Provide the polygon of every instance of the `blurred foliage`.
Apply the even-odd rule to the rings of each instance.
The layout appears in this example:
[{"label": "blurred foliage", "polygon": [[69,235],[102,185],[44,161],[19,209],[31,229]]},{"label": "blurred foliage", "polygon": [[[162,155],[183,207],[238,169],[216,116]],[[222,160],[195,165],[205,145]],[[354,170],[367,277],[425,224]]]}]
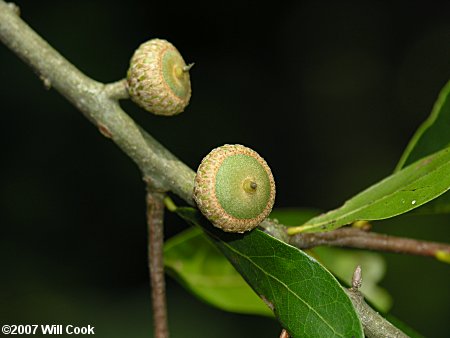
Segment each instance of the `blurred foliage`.
[{"label": "blurred foliage", "polygon": [[[185,113],[173,119],[153,117],[126,101],[123,107],[147,130],[194,169],[210,149],[224,143],[241,143],[257,150],[270,164],[277,181],[277,207],[303,206],[330,209],[391,172],[412,134],[428,115],[439,91],[450,77],[449,1],[343,2],[288,1],[272,4],[236,1],[187,3],[133,0],[113,3],[105,0],[68,2],[17,0],[25,20],[80,69],[99,81],[114,81],[124,76],[132,52],[143,41],[153,37],[165,38],[174,43],[187,61],[197,63],[192,71],[193,98]],[[53,90],[46,91],[36,76],[4,46],[0,46],[1,91],[0,138],[2,157],[0,177],[0,263],[3,269],[0,284],[0,318],[13,323],[77,323],[97,326],[98,337],[149,336],[151,322],[146,255],[144,188],[135,166],[110,142],[105,139],[68,103]],[[426,258],[385,254],[388,272],[382,284],[395,299],[392,313],[427,336],[446,337],[450,329],[449,266]],[[199,328],[217,337],[275,337],[280,327],[272,320],[226,313],[204,305],[169,280],[169,312],[173,337],[197,337]],[[449,216],[406,216],[393,220],[377,222],[376,231],[431,240],[450,241]],[[173,215],[166,215],[166,234],[169,238],[183,229]]]},{"label": "blurred foliage", "polygon": [[[202,215],[200,211],[191,207],[176,208],[176,213],[191,225],[200,227],[204,230],[208,237],[252,288],[265,302],[273,311],[280,324],[294,337],[347,337],[364,337],[362,325],[354,306],[341,285],[332,274],[317,261],[309,256],[304,252],[269,235],[257,228],[244,234],[225,232],[215,227]],[[183,262],[182,255],[179,255],[180,261]]]},{"label": "blurred foliage", "polygon": [[231,312],[262,315],[273,317],[273,313],[263,301],[250,287],[225,257],[208,239],[200,227],[192,227],[169,239],[164,246],[164,263],[167,273],[177,279],[186,289],[190,291],[200,299],[220,309]]}]

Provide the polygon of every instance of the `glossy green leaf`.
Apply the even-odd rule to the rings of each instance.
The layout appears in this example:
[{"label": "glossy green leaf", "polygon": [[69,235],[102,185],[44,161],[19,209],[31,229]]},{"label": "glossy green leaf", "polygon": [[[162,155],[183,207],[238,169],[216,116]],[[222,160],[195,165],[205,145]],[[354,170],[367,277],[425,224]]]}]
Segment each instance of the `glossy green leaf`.
[{"label": "glossy green leaf", "polygon": [[216,245],[255,291],[271,307],[282,326],[288,330],[292,337],[363,337],[361,324],[350,300],[343,289],[334,277],[314,259],[310,257],[303,252],[272,237],[257,229],[245,234],[236,234],[226,233],[213,227],[197,210],[190,208],[178,208],[176,212],[191,224],[199,225],[205,230]]},{"label": "glossy green leaf", "polygon": [[[177,280],[187,289],[200,299],[213,306],[226,311],[238,313],[268,316],[273,316],[273,312],[268,307],[251,288],[243,278],[225,257],[207,238],[203,231],[197,227],[193,227],[173,237],[166,242],[164,248],[164,260],[167,273]],[[275,209],[270,216],[277,219],[284,224],[294,224],[309,219],[319,212],[312,209],[302,209]]]},{"label": "glossy green leaf", "polygon": [[450,80],[441,91],[429,117],[427,119],[418,129],[411,139],[400,160],[396,168],[397,172],[406,166],[420,159],[449,146],[450,144],[450,135],[449,131],[450,125]]},{"label": "glossy green leaf", "polygon": [[[450,144],[450,135],[449,131],[450,125],[450,82],[448,82],[441,91],[429,117],[418,129],[411,139],[400,160],[395,170],[398,171],[417,160],[449,146]],[[450,213],[450,193],[447,193],[421,208],[421,212],[434,213]]]},{"label": "glossy green leaf", "polygon": [[360,193],[346,202],[339,208],[313,218],[300,227],[291,228],[287,231],[291,234],[303,231],[326,231],[335,229],[358,220],[377,220],[389,218],[407,212],[424,204],[446,192],[450,187],[450,147],[440,151],[420,160],[397,172]]},{"label": "glossy green leaf", "polygon": [[197,227],[193,227],[173,237],[166,242],[164,248],[164,259],[166,271],[199,298],[211,305],[226,311],[247,314],[253,314],[269,316],[273,316],[272,312],[250,287],[225,257],[207,238],[203,231]]},{"label": "glossy green leaf", "polygon": [[[349,285],[354,269],[359,264],[362,268],[364,281],[360,290],[368,301],[379,311],[386,312],[391,308],[392,300],[388,292],[377,284],[384,278],[386,267],[385,261],[381,255],[373,252],[369,252],[361,250],[347,250],[338,248],[326,247],[317,247],[309,251],[314,257],[340,280]],[[277,220],[284,225],[288,226],[292,226],[303,223],[320,212],[314,209],[296,208],[280,208],[272,211],[270,217]]]}]

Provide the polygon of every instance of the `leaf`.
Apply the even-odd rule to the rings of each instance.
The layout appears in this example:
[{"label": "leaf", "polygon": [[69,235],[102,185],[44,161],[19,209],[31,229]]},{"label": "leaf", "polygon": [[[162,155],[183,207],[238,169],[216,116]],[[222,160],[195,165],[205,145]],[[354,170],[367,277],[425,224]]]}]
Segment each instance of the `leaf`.
[{"label": "leaf", "polygon": [[226,311],[247,314],[254,314],[268,316],[274,316],[271,311],[250,287],[232,265],[208,239],[201,229],[193,227],[173,237],[166,242],[164,248],[164,260],[167,272],[198,297],[211,305]]},{"label": "leaf", "polygon": [[[221,252],[213,245],[201,229],[193,227],[173,237],[166,242],[164,248],[164,258],[166,270],[169,274],[200,299],[213,306],[226,311],[238,313],[270,316],[274,314],[257,295]],[[279,209],[272,212],[271,217],[278,218],[283,224],[298,224],[299,219],[306,220],[317,214],[317,211],[308,209]]]},{"label": "leaf", "polygon": [[422,205],[446,192],[450,187],[450,147],[440,151],[420,160],[397,172],[365,190],[346,202],[339,208],[313,218],[300,227],[289,228],[287,233],[292,234],[300,232],[327,231],[335,229],[358,220],[378,220],[388,218],[402,214]]},{"label": "leaf", "polygon": [[420,159],[449,146],[450,144],[450,135],[449,131],[450,125],[450,80],[442,89],[434,106],[430,115],[425,122],[421,125],[413,136],[405,150],[396,168],[397,172],[406,166]]},{"label": "leaf", "polygon": [[[348,285],[354,270],[358,264],[362,267],[364,281],[360,290],[368,301],[379,311],[386,312],[391,308],[392,300],[388,292],[384,289],[378,286],[378,282],[384,277],[386,270],[386,266],[385,261],[381,255],[376,253],[359,250],[346,250],[338,248],[324,247],[317,247],[308,251],[322,264],[340,280],[345,282]],[[318,214],[318,210],[301,208],[278,208],[271,212],[270,217],[276,219],[281,223],[287,226],[293,226],[304,222]]]},{"label": "leaf", "polygon": [[250,285],[273,309],[276,316],[283,327],[294,337],[363,337],[362,327],[354,308],[350,300],[335,278],[315,260],[301,251],[274,238],[257,229],[245,234],[236,234],[226,233],[213,227],[197,210],[190,208],[178,208],[177,213],[187,221],[192,224],[201,226],[212,239],[214,243],[222,252]]},{"label": "leaf", "polygon": [[[405,150],[395,170],[398,171],[417,160],[449,146],[450,144],[450,135],[449,131],[450,125],[450,80],[441,91],[429,117],[425,121],[418,129],[413,136]],[[450,193],[447,193],[421,208],[420,212],[429,213],[450,213]]]},{"label": "leaf", "polygon": [[339,279],[346,282],[347,285],[350,285],[351,277],[356,266],[360,265],[363,272],[363,282],[360,290],[371,305],[379,311],[386,313],[392,307],[392,299],[387,291],[378,285],[384,276],[386,271],[386,265],[382,256],[376,253],[359,250],[345,250],[340,248],[322,247],[312,248],[312,255],[320,262],[326,266],[328,270],[334,274]]}]

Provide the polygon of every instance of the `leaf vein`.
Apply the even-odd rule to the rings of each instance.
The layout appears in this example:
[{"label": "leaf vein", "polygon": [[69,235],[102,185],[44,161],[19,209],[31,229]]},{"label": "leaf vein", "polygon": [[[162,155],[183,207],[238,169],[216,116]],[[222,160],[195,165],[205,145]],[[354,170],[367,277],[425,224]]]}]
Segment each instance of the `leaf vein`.
[{"label": "leaf vein", "polygon": [[[269,276],[274,280],[284,286],[286,290],[299,300],[311,310],[309,311],[315,313],[317,317],[321,319],[335,334],[339,336],[343,336],[337,332],[335,330],[331,324],[324,318],[306,301],[296,294],[293,290],[289,288],[289,286],[280,280],[276,277],[265,270],[259,265],[255,262],[249,256],[245,255],[238,251],[228,244],[224,242],[223,244],[231,251],[242,257],[248,261],[261,271],[267,276]],[[268,285],[271,285],[270,281]]]}]

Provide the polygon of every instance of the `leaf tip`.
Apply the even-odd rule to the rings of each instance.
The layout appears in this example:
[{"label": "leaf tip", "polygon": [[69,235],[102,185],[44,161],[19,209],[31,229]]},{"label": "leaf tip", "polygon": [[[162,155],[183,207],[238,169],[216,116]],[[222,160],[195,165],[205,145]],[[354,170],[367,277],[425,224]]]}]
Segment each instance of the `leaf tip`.
[{"label": "leaf tip", "polygon": [[440,261],[445,263],[450,264],[450,252],[443,250],[437,250],[435,253],[435,258]]}]

